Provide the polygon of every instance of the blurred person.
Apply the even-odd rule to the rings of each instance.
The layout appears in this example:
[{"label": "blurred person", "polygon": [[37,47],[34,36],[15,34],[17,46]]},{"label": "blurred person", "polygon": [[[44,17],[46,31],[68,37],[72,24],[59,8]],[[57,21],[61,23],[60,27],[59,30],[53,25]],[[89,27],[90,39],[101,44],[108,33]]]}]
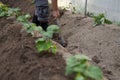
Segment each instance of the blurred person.
[{"label": "blurred person", "polygon": [[[35,0],[34,2],[36,7],[35,12],[33,16],[32,22],[36,24],[38,26],[40,26],[44,29],[42,30],[46,30],[48,26],[49,14],[50,13],[48,0]],[[53,10],[52,15],[54,19],[57,19],[59,16],[60,15],[58,7],[57,0],[52,0],[52,8]]]},{"label": "blurred person", "polygon": [[[35,5],[36,7],[35,12],[33,16],[32,22],[36,24],[37,26],[41,26],[43,29],[44,30],[46,31],[47,28],[49,23],[49,15],[50,13],[48,0],[35,0],[34,3],[35,1]],[[57,24],[57,22],[56,22],[58,17],[60,16],[59,10],[58,7],[57,0],[52,0],[52,16],[54,17],[51,17],[55,19],[53,19],[56,23],[54,24]],[[65,46],[63,47],[67,46],[67,44],[65,40],[60,34],[61,33],[56,33],[55,35],[54,33],[54,38],[52,38],[63,46]]]}]

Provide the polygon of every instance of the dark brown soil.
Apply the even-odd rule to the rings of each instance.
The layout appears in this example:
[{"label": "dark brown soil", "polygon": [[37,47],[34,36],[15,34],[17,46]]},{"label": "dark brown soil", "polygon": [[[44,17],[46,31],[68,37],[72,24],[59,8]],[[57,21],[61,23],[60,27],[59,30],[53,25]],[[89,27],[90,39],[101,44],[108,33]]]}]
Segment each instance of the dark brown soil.
[{"label": "dark brown soil", "polygon": [[1,1],[5,4],[9,4],[7,5],[11,7],[20,8],[23,12],[27,12],[28,13],[29,11],[29,14],[33,14],[34,12],[34,6],[32,1],[34,0],[0,0]]},{"label": "dark brown soil", "polygon": [[[61,56],[62,55],[55,55],[57,56],[47,54],[47,55],[40,56],[37,52],[35,48],[34,40],[31,36],[26,33],[21,33],[21,25],[17,24],[10,20],[4,19],[6,18],[1,18],[0,21],[0,80],[71,80],[73,78],[67,78],[64,76],[65,62]],[[93,19],[89,18],[84,18],[80,15],[76,15],[70,14],[66,12],[62,17],[60,20],[60,23],[62,27],[62,35],[67,39],[68,43],[67,49],[73,54],[85,54],[91,58],[92,58],[92,63],[97,65],[100,66],[104,73],[105,77],[107,77],[107,80],[120,80],[119,76],[120,74],[120,28],[114,25],[109,25],[99,26],[93,27]],[[0,0],[7,4],[8,4],[12,7],[20,7],[23,11],[28,13],[33,14],[34,10],[34,5],[32,5],[31,0]]]},{"label": "dark brown soil", "polygon": [[70,79],[65,77],[64,74],[65,66],[65,62],[62,57],[61,55],[51,55],[47,53],[41,56],[40,53],[37,52],[35,48],[34,40],[30,35],[25,32],[24,33],[22,32],[21,34],[21,25],[19,24],[14,24],[13,22],[6,20],[8,19],[3,18],[1,19],[0,20],[0,80],[70,80]]},{"label": "dark brown soil", "polygon": [[[73,78],[66,77],[64,73],[65,73],[65,62],[61,55],[57,54],[58,55],[53,55],[49,53],[42,54],[41,56],[40,52],[39,54],[35,48],[35,39],[30,36],[32,35],[26,34],[28,33],[22,31],[22,26],[18,23],[16,23],[13,19],[1,18],[0,19],[0,80],[70,80]],[[22,11],[31,13],[32,15],[34,11],[34,7],[31,3],[30,0],[4,0],[2,1],[6,4],[8,4],[13,7],[18,7],[22,9]],[[1,1],[3,0],[0,0]]]},{"label": "dark brown soil", "polygon": [[92,58],[92,62],[101,67],[104,73],[104,74],[108,79],[109,80],[120,80],[120,46],[120,27],[118,26],[113,25],[109,25],[99,26],[93,27],[93,19],[89,18],[84,18],[83,16],[75,14],[71,14],[68,12],[66,12],[64,16],[63,15],[60,21],[61,26],[62,24],[62,35],[67,39],[68,43],[67,49],[73,54],[84,54]]}]

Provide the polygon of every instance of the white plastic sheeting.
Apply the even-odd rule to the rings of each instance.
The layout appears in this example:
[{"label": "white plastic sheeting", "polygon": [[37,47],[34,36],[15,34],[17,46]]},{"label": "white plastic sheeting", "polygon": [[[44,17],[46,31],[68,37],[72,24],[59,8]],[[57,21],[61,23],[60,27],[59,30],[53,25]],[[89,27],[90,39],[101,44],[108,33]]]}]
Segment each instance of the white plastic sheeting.
[{"label": "white plastic sheeting", "polygon": [[70,2],[70,0],[58,0],[58,2],[59,6],[64,7],[68,7]]},{"label": "white plastic sheeting", "polygon": [[[97,14],[102,13],[104,13],[107,17],[108,18],[113,21],[120,21],[120,0],[88,0],[88,4],[87,8],[88,12],[97,13]],[[87,0],[58,0],[59,2],[59,6],[70,7],[70,2],[72,6],[76,8],[77,12],[84,13],[85,7],[85,1]]]},{"label": "white plastic sheeting", "polygon": [[69,7],[72,11],[73,6],[74,8],[75,6],[76,12],[80,13],[78,12],[84,13],[84,9],[85,5],[84,2],[85,4],[85,0],[58,0],[59,6],[62,7]]}]

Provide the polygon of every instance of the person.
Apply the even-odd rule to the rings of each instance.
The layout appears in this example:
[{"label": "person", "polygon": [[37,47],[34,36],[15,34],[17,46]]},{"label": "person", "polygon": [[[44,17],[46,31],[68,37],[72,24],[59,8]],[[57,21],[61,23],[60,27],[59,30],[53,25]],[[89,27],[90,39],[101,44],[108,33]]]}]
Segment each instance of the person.
[{"label": "person", "polygon": [[[43,30],[47,31],[46,30],[48,26],[49,21],[48,23],[49,20],[49,15],[50,11],[49,13],[49,7],[48,0],[35,0],[35,4],[36,8],[32,21],[34,23],[38,26],[41,26],[43,29]],[[58,7],[57,0],[52,0],[52,6],[53,14],[52,15],[54,19],[52,20],[57,20],[57,19],[60,15]],[[67,44],[64,38],[58,33],[57,32],[57,36],[54,37],[59,38],[56,40],[60,40],[56,42],[60,43],[63,47],[67,46]]]},{"label": "person", "polygon": [[[48,26],[49,14],[50,13],[49,10],[49,5],[48,0],[35,0],[35,4],[36,8],[35,12],[33,16],[32,22],[36,24],[38,26],[40,26],[44,29],[42,30],[46,30]],[[58,7],[57,0],[52,0],[52,6],[53,12],[52,14],[55,20],[56,19],[60,16],[58,15],[60,15]]]}]

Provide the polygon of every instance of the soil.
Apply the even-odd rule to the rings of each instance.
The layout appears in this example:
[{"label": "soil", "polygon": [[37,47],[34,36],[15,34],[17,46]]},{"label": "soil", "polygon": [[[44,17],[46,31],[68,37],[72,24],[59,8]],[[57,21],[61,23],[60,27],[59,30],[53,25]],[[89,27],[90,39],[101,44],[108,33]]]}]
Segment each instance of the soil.
[{"label": "soil", "polygon": [[[0,18],[0,80],[72,80],[73,78],[65,76],[65,62],[63,58],[60,54],[54,55],[53,55],[50,53],[38,53],[35,47],[35,39],[31,37],[31,35],[27,33],[22,31],[22,27],[21,24],[17,23],[14,19],[8,18]],[[3,2],[10,5],[10,6],[15,7],[19,7],[25,12],[32,12],[31,14],[33,13],[34,9],[31,8],[32,7],[34,8],[33,4],[31,7],[29,6],[32,4],[30,3],[29,2],[29,0],[19,0],[21,1],[15,0],[4,0]],[[30,4],[26,4],[28,3]]]},{"label": "soil", "polygon": [[35,8],[33,4],[32,0],[0,0],[2,2],[5,4],[6,4],[10,7],[20,8],[22,11],[26,13],[27,12],[28,13],[29,11],[29,14],[33,15],[34,13],[34,8]]},{"label": "soil", "polygon": [[88,56],[92,59],[92,63],[97,65],[100,66],[104,73],[104,74],[108,79],[109,80],[120,80],[119,75],[120,77],[120,28],[119,26],[111,25],[104,25],[93,27],[94,20],[91,18],[76,14],[72,14],[68,12],[66,12],[62,17],[60,20],[60,23],[62,27],[62,35],[67,39],[68,45],[66,48],[73,54],[84,54]]},{"label": "soil", "polygon": [[[73,80],[73,78],[64,76],[65,64],[65,62],[61,55],[58,54],[55,56],[48,53],[45,53],[45,55],[40,55],[35,48],[35,42],[34,44],[35,39],[25,32],[21,32],[21,26],[18,22],[17,24],[13,19],[0,18],[0,80]],[[66,49],[72,53],[70,54],[84,54],[88,56],[92,59],[91,63],[92,63],[99,66],[103,71],[105,78],[106,76],[108,80],[120,80],[119,76],[120,74],[120,27],[113,25],[105,25],[93,27],[93,19],[92,19],[88,17],[84,17],[80,15],[74,14],[68,13],[70,12],[65,12],[63,16],[61,18],[59,22],[61,26],[61,30],[62,36],[64,36],[68,43]],[[30,13],[32,16],[34,12],[34,6],[31,2],[31,0],[0,0],[6,4],[8,4],[12,7],[19,7],[24,12]]]},{"label": "soil", "polygon": [[32,35],[30,35],[25,32],[21,32],[21,25],[10,21],[4,18],[2,18],[0,22],[0,57],[0,80],[70,80],[68,77],[67,79],[65,75],[64,77],[65,63],[65,62],[61,55],[56,55],[56,56],[49,53],[43,53],[46,55],[40,55],[35,48],[35,42],[34,44],[35,39],[30,36]]}]

